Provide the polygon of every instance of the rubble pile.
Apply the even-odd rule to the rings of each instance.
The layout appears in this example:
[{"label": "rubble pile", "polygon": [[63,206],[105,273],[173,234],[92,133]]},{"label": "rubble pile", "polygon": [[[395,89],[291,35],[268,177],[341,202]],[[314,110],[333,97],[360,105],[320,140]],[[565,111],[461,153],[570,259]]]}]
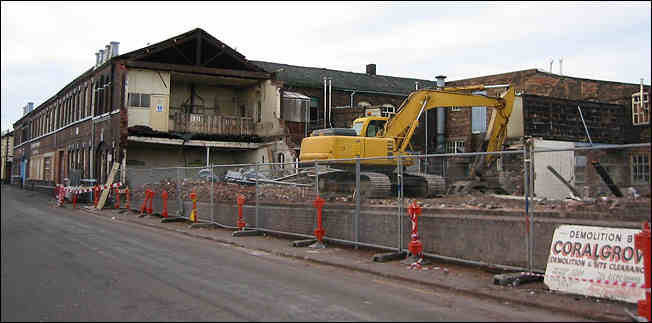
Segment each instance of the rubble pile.
[{"label": "rubble pile", "polygon": [[[167,189],[169,201],[177,199],[177,194],[181,192],[183,200],[190,201],[189,194],[194,190],[200,202],[210,202],[211,183],[213,187],[213,202],[218,203],[235,203],[238,195],[242,194],[246,201],[255,201],[256,185],[221,181],[212,183],[204,179],[186,179],[179,185],[172,178],[165,178],[156,183],[149,183],[132,188],[133,199],[143,198],[145,189],[150,189],[156,192],[155,198],[160,198],[160,193]],[[549,200],[544,198],[530,197],[527,208],[531,211],[572,213],[577,212],[615,214],[650,213],[650,197],[643,197],[633,194],[629,194],[624,197],[604,196],[596,198],[581,198],[574,196],[570,196],[562,200]],[[487,210],[525,211],[525,202],[524,196],[485,194],[475,192],[468,195],[416,199],[405,198],[406,205],[415,200],[424,208],[470,209]],[[279,184],[266,183],[258,185],[259,201],[263,202],[295,204],[311,203],[315,198],[314,188],[310,186],[305,187]],[[354,205],[355,201],[352,194],[327,194],[322,196],[327,202],[345,205]],[[382,199],[362,199],[361,204],[367,206],[396,207],[399,201],[396,197]]]}]

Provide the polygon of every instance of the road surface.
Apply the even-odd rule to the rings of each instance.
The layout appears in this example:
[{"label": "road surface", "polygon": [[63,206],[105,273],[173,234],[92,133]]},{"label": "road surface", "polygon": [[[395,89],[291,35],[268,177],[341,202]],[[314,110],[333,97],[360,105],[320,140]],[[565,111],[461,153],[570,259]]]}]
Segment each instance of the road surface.
[{"label": "road surface", "polygon": [[580,321],[584,319],[541,309],[455,294],[449,291],[394,281],[374,275],[314,264],[169,232],[117,221],[67,208],[55,208],[51,196],[2,185],[2,321],[417,321]]}]

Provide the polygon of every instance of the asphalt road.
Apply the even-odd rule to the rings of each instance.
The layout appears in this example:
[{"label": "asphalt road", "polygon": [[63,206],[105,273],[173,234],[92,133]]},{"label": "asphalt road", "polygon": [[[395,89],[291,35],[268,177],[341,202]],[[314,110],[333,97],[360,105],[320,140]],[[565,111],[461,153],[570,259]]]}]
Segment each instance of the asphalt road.
[{"label": "asphalt road", "polygon": [[470,297],[357,272],[290,259],[170,232],[115,221],[66,208],[55,208],[49,196],[2,185],[2,288],[2,321],[556,321],[582,321],[580,318],[529,307]]}]

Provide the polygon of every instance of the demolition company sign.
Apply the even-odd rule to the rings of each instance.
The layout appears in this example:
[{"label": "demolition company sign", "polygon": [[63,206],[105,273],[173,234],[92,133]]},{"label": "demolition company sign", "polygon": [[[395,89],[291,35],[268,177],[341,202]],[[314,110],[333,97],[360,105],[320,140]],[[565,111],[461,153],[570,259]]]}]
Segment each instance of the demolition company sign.
[{"label": "demolition company sign", "polygon": [[544,282],[550,289],[571,293],[623,301],[634,303],[645,298],[642,286],[644,282],[644,272],[643,253],[634,247],[634,236],[641,230],[568,225],[561,225],[555,230],[552,241],[545,275]]}]

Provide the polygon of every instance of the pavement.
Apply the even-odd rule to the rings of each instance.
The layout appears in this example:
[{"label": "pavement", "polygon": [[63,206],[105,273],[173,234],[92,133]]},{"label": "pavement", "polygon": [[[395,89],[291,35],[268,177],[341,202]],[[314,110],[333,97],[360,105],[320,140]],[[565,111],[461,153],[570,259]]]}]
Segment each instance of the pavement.
[{"label": "pavement", "polygon": [[90,215],[105,217],[112,221],[136,224],[156,230],[165,230],[244,248],[331,266],[368,273],[395,280],[415,283],[437,289],[444,289],[451,292],[498,300],[505,304],[520,304],[548,310],[558,313],[565,313],[579,316],[591,320],[617,322],[632,322],[626,310],[636,314],[636,304],[558,292],[549,290],[542,281],[530,282],[515,286],[502,286],[494,284],[494,275],[506,273],[489,268],[473,267],[466,265],[440,261],[435,259],[426,259],[427,263],[418,270],[403,261],[373,262],[374,255],[387,252],[365,248],[358,248],[326,242],[326,248],[294,247],[292,243],[306,237],[291,237],[265,234],[256,236],[233,236],[234,229],[210,227],[191,227],[190,222],[170,222],[162,223],[161,217],[156,215],[140,217],[137,209],[110,209],[97,210],[90,206],[79,205],[73,210],[71,203],[63,206],[74,212],[85,212]]}]

